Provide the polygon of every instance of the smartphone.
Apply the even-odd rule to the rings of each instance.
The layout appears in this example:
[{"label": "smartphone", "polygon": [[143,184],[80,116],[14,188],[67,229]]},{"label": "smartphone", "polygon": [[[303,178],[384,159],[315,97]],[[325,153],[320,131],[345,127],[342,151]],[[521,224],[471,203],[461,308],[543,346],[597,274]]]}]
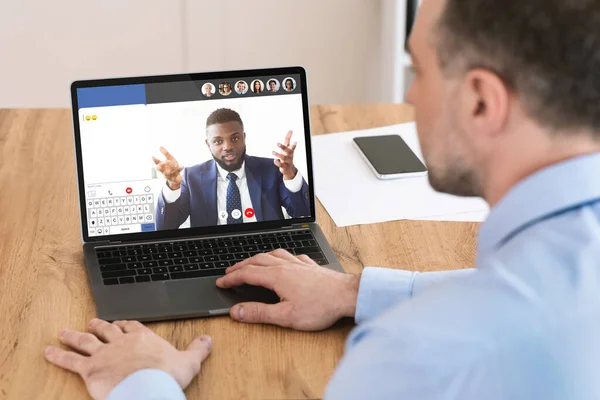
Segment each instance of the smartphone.
[{"label": "smartphone", "polygon": [[378,179],[394,179],[399,178],[423,176],[427,174],[427,168],[409,147],[399,135],[385,135],[381,136],[355,137],[352,142]]}]

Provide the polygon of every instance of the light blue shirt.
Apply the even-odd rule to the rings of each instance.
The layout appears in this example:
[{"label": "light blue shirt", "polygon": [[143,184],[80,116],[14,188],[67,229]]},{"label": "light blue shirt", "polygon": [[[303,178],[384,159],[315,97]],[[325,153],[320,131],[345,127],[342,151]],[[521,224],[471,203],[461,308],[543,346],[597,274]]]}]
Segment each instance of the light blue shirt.
[{"label": "light blue shirt", "polygon": [[[571,159],[539,171],[513,187],[493,209],[479,231],[476,269],[423,273],[367,267],[361,277],[355,320],[359,325],[349,335],[345,353],[326,390],[326,399],[487,399],[600,399],[600,153]],[[145,377],[149,370],[131,375],[113,390],[110,399],[125,399],[123,394],[151,388],[165,399],[180,399],[183,392],[174,389],[173,380],[167,373]]]}]

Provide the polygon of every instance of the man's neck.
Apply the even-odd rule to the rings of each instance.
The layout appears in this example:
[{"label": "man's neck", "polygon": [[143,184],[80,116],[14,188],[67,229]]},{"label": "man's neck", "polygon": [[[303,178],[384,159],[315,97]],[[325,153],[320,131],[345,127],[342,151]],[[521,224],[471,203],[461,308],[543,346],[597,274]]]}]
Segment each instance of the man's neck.
[{"label": "man's neck", "polygon": [[552,165],[580,156],[600,152],[600,140],[595,140],[589,135],[574,133],[569,137],[568,133],[558,135],[553,137],[548,133],[542,133],[548,137],[540,137],[520,143],[505,144],[505,148],[496,152],[496,157],[490,157],[489,163],[484,169],[485,173],[482,178],[483,196],[491,207],[498,203],[507,193],[513,187],[527,177]]}]

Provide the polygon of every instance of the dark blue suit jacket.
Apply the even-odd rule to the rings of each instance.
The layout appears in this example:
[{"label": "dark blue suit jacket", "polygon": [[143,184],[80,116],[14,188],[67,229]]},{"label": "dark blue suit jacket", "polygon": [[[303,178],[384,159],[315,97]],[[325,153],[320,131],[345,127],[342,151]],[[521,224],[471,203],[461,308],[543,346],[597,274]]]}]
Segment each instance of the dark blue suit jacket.
[{"label": "dark blue suit jacket", "polygon": [[[167,204],[162,193],[158,197],[156,216],[157,230],[176,229],[190,216],[190,227],[216,226],[218,221],[217,208],[217,168],[214,159],[185,169],[181,189],[181,195],[178,200],[171,204]],[[264,221],[275,220],[284,218],[281,207],[285,208],[288,214],[293,217],[310,216],[310,206],[308,185],[304,180],[300,191],[296,193],[290,192],[283,183],[283,177],[278,168],[273,162],[274,159],[246,156],[245,161],[246,177],[250,196],[257,221]]]}]

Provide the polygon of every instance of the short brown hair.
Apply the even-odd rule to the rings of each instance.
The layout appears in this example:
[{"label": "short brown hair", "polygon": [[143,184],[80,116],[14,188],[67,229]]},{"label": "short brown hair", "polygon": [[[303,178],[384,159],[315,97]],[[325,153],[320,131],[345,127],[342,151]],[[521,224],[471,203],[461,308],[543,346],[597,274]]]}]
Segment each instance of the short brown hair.
[{"label": "short brown hair", "polygon": [[600,3],[596,0],[445,0],[446,4],[437,28],[437,44],[441,65],[447,75],[476,68],[485,68],[494,72],[522,99],[528,114],[540,124],[554,130],[581,129],[597,131],[600,136]]},{"label": "short brown hair", "polygon": [[239,122],[243,128],[243,123],[241,118],[239,114],[235,111],[227,108],[221,108],[212,112],[207,119],[206,124],[206,128],[212,125],[225,123],[230,122]]}]

